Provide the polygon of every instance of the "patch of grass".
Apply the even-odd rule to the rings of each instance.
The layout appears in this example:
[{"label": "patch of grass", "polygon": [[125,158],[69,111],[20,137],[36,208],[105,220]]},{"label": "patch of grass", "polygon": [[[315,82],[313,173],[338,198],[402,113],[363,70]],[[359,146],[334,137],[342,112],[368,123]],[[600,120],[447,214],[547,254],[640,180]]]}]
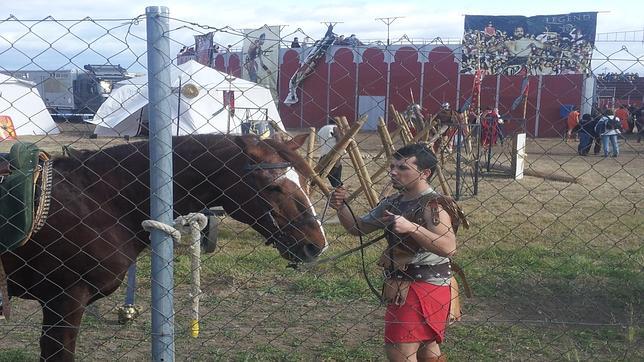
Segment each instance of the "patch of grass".
[{"label": "patch of grass", "polygon": [[356,346],[352,345],[339,344],[331,346],[321,350],[316,356],[318,360],[327,361],[379,361],[384,360],[384,348],[382,343],[378,343],[375,341],[371,340]]},{"label": "patch of grass", "polygon": [[639,360],[642,356],[642,348],[635,343],[629,344],[624,342],[624,335],[619,327],[604,326],[600,327],[582,327],[572,328],[568,326],[547,326],[543,324],[524,324],[520,323],[508,324],[483,323],[458,323],[449,328],[446,342],[442,347],[447,354],[450,360],[469,360],[472,356],[476,356],[476,360],[484,361],[499,360],[521,360],[525,358],[532,360],[551,360],[570,361],[593,360],[600,356],[605,356],[606,360]]},{"label": "patch of grass", "polygon": [[323,300],[345,300],[355,299],[357,295],[364,294],[364,281],[357,278],[350,278],[338,277],[322,278],[315,276],[305,276],[296,279],[291,288],[291,291],[298,294],[305,293],[315,298],[319,298]]},{"label": "patch of grass", "polygon": [[34,353],[30,351],[26,351],[21,349],[16,349],[10,348],[12,349],[6,349],[0,350],[0,362],[10,362],[35,361],[39,359],[39,354]]},{"label": "patch of grass", "polygon": [[584,247],[582,243],[570,244],[566,246],[567,251],[558,250],[542,244],[532,244],[517,248],[503,242],[483,249],[469,248],[457,258],[465,269],[467,276],[471,279],[478,296],[483,297],[497,295],[500,284],[505,288],[519,290],[528,282],[541,287],[546,286],[556,291],[569,292],[576,282],[586,280],[586,284],[577,286],[595,291],[590,294],[583,294],[587,297],[601,293],[623,305],[628,302],[635,303],[644,292],[644,280],[640,277],[643,253],[641,249],[625,258],[624,253],[616,249],[605,250],[600,257],[596,256],[594,250]]}]

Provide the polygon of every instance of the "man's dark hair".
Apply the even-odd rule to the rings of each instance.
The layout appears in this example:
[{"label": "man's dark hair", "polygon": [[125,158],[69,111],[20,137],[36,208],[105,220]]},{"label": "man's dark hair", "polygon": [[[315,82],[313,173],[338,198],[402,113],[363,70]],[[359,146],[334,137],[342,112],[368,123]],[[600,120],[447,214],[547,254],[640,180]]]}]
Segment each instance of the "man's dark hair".
[{"label": "man's dark hair", "polygon": [[416,157],[416,164],[419,170],[424,170],[429,169],[431,172],[430,178],[434,175],[438,162],[436,157],[433,151],[427,145],[423,144],[410,144],[399,149],[395,152],[393,156],[396,160],[400,160],[405,158]]},{"label": "man's dark hair", "polygon": [[587,114],[583,114],[582,119],[582,120],[587,121],[591,121],[592,119],[592,118],[591,114],[585,113]]}]

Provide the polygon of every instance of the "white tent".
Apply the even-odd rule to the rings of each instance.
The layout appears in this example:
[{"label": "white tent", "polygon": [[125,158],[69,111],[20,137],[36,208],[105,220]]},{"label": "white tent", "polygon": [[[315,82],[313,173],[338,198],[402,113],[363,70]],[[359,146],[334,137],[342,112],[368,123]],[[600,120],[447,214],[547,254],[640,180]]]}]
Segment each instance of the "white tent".
[{"label": "white tent", "polygon": [[28,135],[58,134],[59,131],[56,125],[46,107],[34,83],[27,81],[11,77],[4,74],[0,74],[0,116],[8,116],[11,120],[17,136]]},{"label": "white tent", "polygon": [[[248,119],[255,121],[274,121],[283,129],[282,123],[270,90],[259,85],[242,79],[235,78],[192,60],[178,66],[173,66],[171,73],[171,83],[172,93],[169,100],[173,125],[173,135],[181,135],[199,133],[241,133],[241,123]],[[119,82],[90,122],[97,125],[95,133],[100,136],[133,136],[145,134],[148,122],[148,92],[146,75]],[[234,112],[229,112],[230,108],[224,105],[224,91],[232,91],[234,98]],[[177,117],[179,119],[177,131]]]}]

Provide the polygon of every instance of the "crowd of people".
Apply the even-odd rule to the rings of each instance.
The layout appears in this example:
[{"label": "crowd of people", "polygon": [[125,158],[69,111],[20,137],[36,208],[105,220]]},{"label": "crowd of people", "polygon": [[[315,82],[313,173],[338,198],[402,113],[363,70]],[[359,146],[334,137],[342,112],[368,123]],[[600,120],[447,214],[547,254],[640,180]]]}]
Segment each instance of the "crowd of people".
[{"label": "crowd of people", "polygon": [[575,108],[568,114],[568,130],[566,136],[566,142],[571,141],[577,134],[579,139],[578,154],[584,156],[589,155],[591,148],[594,155],[598,155],[603,151],[603,157],[619,157],[619,142],[623,135],[637,132],[637,142],[640,143],[644,134],[644,106],[637,107],[633,106],[620,105],[617,109],[606,108],[600,111],[597,107],[593,107],[593,114],[583,114],[580,118],[579,113]]},{"label": "crowd of people", "polygon": [[345,36],[343,35],[338,35],[335,40],[334,45],[351,46],[359,46],[366,45],[358,39],[355,34],[351,34],[350,36],[345,38]]},{"label": "crowd of people", "polygon": [[605,73],[597,74],[596,76],[599,80],[606,81],[634,81],[638,79],[639,77],[638,73],[626,73],[608,72],[610,73]]}]

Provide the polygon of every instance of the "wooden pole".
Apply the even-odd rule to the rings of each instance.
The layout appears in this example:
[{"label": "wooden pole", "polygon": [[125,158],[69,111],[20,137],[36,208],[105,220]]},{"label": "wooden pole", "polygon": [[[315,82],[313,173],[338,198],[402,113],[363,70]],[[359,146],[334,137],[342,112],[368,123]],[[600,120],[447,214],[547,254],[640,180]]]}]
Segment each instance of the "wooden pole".
[{"label": "wooden pole", "polygon": [[441,187],[443,195],[450,196],[452,196],[452,194],[448,183],[442,171],[442,168],[440,164],[441,163],[437,163],[436,169],[435,171]]},{"label": "wooden pole", "polygon": [[[309,133],[306,152],[306,161],[308,165],[312,168],[314,164],[314,155],[316,135],[316,131],[314,127],[309,127]],[[310,194],[310,183],[307,182],[304,188],[306,194]]]},{"label": "wooden pole", "polygon": [[527,103],[528,99],[527,95],[524,96],[523,113],[523,119],[525,120],[527,112]]},{"label": "wooden pole", "polygon": [[[371,178],[362,158],[361,154],[355,140],[351,139],[347,148],[347,150],[363,190],[365,191],[365,195],[370,206],[371,207],[375,207],[378,202],[378,197],[373,189],[373,184]],[[340,127],[342,127],[343,131],[348,129],[349,127],[346,117],[337,117],[336,119]]]},{"label": "wooden pole", "polygon": [[404,145],[410,144],[412,139],[411,131],[409,130],[408,126],[405,121],[402,117],[399,112],[397,112],[394,106],[390,104],[390,113],[400,129],[401,129],[401,137],[403,141]]},{"label": "wooden pole", "polygon": [[316,172],[313,168],[311,168],[305,161],[304,165],[308,168],[307,172],[309,172],[311,176],[310,176],[312,184],[313,184],[319,187],[320,190],[325,196],[329,197],[332,191],[331,189],[325,182]]},{"label": "wooden pole", "polygon": [[309,130],[309,134],[307,146],[306,160],[310,167],[313,167],[313,160],[314,156],[313,155],[315,148],[316,134],[316,130],[314,127],[310,127]]},{"label": "wooden pole", "polygon": [[383,117],[379,117],[379,123],[377,129],[383,145],[383,150],[388,160],[391,160],[394,151],[394,147],[392,139],[390,134],[388,131],[385,123]]}]

